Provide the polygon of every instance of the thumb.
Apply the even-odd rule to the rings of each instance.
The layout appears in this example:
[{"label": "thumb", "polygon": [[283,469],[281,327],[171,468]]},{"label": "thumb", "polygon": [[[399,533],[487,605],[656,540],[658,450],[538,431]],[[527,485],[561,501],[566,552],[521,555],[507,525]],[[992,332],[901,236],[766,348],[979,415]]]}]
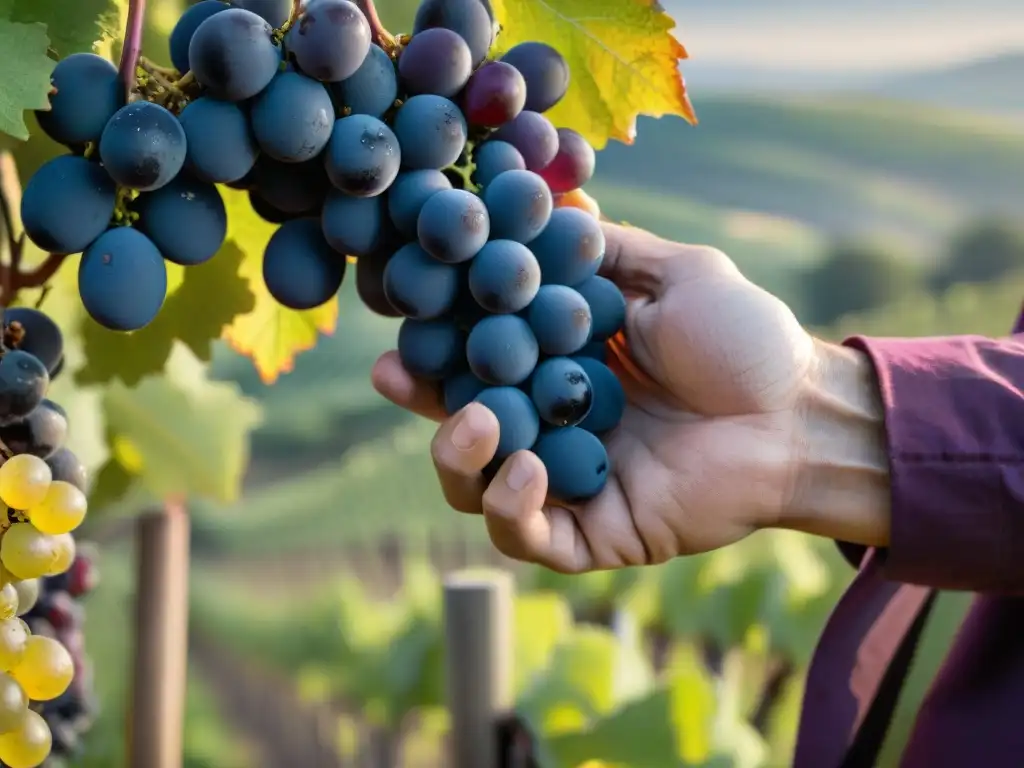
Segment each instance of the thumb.
[{"label": "thumb", "polygon": [[679,245],[663,239],[643,229],[603,221],[601,226],[605,237],[605,254],[598,273],[617,284],[624,291],[645,294],[656,299],[668,288],[670,271],[679,252]]}]

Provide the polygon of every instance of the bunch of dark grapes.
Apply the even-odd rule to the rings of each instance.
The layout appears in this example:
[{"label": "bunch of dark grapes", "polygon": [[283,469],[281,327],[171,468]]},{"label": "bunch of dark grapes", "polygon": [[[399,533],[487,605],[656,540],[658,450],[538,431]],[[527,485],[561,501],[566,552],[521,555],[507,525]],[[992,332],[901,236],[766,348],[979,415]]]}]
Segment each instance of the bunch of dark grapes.
[{"label": "bunch of dark grapes", "polygon": [[[66,411],[45,396],[52,377],[58,375],[64,362],[63,337],[55,323],[39,310],[20,307],[4,311],[0,366],[0,764],[9,768],[35,768],[74,742],[68,735],[88,726],[89,676],[85,673],[80,608],[68,601],[86,591],[91,583],[90,559],[80,556],[72,533],[84,521],[87,511],[85,469],[64,443],[69,430]],[[48,628],[39,624],[40,617],[47,617]]]},{"label": "bunch of dark grapes", "polygon": [[79,272],[79,290],[89,315],[108,328],[129,331],[143,327],[158,313],[166,290],[165,260],[189,266],[212,259],[226,236],[226,215],[218,183],[247,191],[254,211],[278,226],[263,255],[263,277],[268,291],[281,305],[298,310],[314,308],[336,296],[351,258],[356,260],[357,292],[374,312],[404,319],[399,336],[400,357],[411,373],[441,385],[449,411],[478,399],[494,411],[502,427],[498,459],[531,447],[548,466],[551,494],[570,502],[590,498],[603,488],[609,464],[600,437],[618,424],[625,403],[622,388],[604,362],[605,342],[623,326],[626,304],[617,287],[597,274],[606,247],[598,218],[569,201],[594,174],[595,152],[575,130],[557,129],[545,115],[568,91],[570,72],[560,52],[538,41],[514,46],[499,59],[489,58],[496,25],[484,0],[423,0],[411,36],[391,37],[350,0],[308,0],[298,17],[283,22],[282,3],[201,1],[184,12],[169,40],[182,91],[160,104],[138,99],[125,106],[114,65],[88,53],[69,57],[56,66],[51,111],[39,113],[44,130],[73,151],[43,166],[27,184],[22,209],[27,233],[41,248],[56,253],[84,252]]}]

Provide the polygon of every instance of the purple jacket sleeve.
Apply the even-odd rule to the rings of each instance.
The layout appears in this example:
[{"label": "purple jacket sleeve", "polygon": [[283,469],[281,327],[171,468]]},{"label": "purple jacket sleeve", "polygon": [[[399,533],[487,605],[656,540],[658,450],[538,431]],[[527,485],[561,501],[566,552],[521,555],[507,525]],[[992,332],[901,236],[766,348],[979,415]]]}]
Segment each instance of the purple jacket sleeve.
[{"label": "purple jacket sleeve", "polygon": [[[854,337],[844,344],[867,353],[875,367],[883,397],[891,473],[892,523],[889,548],[879,553],[885,574],[891,580],[953,590],[1024,592],[1024,342],[1024,333],[1000,340],[971,336],[913,339],[877,339]],[[844,553],[855,563],[864,552],[844,546]]]}]

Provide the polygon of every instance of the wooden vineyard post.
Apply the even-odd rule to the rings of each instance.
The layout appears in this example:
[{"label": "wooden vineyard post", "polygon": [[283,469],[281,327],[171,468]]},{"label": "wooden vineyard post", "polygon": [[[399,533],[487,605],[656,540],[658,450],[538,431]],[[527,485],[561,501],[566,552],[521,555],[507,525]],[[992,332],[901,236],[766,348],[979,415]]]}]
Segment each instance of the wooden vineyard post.
[{"label": "wooden vineyard post", "polygon": [[167,502],[163,509],[145,513],[138,518],[136,533],[136,586],[134,658],[128,728],[128,768],[181,768],[188,651],[188,599],[190,523],[184,504]]},{"label": "wooden vineyard post", "polygon": [[513,607],[514,588],[511,574],[496,572],[491,574],[454,573],[446,579],[444,585],[444,613],[447,704],[451,719],[451,768],[499,768],[497,722],[512,709],[513,700]]}]

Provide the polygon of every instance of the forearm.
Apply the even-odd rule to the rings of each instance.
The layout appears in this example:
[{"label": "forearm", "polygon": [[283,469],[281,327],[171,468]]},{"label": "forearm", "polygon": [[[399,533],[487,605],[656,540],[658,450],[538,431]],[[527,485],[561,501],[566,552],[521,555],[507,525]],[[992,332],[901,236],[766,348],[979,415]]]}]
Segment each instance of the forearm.
[{"label": "forearm", "polygon": [[885,546],[889,543],[891,498],[883,403],[873,368],[867,356],[855,350],[818,341],[818,363],[809,378],[799,406],[798,462],[791,499],[783,511],[779,526],[851,543],[869,546]]},{"label": "forearm", "polygon": [[791,504],[779,524],[852,543],[881,547],[877,560],[891,580],[949,589],[1020,593],[1024,587],[1024,334],[1002,339],[967,336],[923,339],[849,339],[842,348],[819,343],[819,363],[809,380],[801,404],[802,439]]}]

